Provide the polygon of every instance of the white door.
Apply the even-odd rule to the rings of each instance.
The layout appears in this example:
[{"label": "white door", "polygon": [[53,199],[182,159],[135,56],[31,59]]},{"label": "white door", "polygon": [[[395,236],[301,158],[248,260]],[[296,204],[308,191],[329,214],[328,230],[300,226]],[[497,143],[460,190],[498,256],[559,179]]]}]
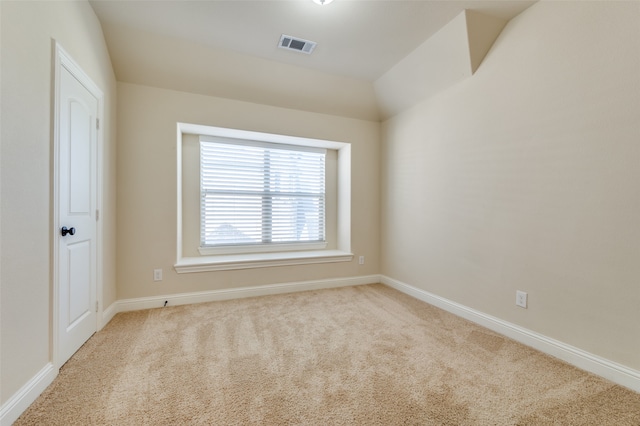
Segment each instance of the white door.
[{"label": "white door", "polygon": [[65,363],[97,330],[97,269],[96,242],[97,230],[96,218],[97,196],[97,152],[98,100],[63,64],[59,67],[58,116],[58,253],[58,334],[57,350],[59,366]]}]

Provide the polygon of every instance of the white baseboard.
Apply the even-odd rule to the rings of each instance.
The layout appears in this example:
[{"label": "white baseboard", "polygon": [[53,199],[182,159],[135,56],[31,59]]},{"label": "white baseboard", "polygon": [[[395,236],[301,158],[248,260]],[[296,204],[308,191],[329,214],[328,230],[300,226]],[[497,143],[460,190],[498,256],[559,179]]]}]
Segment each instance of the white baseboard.
[{"label": "white baseboard", "polygon": [[10,426],[37,398],[53,381],[58,374],[58,370],[54,368],[52,363],[49,363],[33,377],[17,392],[8,400],[4,403],[0,409],[0,426]]},{"label": "white baseboard", "polygon": [[365,276],[309,281],[285,283],[251,287],[246,287],[198,292],[165,295],[121,300],[115,302],[106,309],[103,314],[103,320],[105,324],[117,313],[123,312],[163,307],[166,300],[170,306],[227,300],[234,299],[287,293],[332,288],[369,284],[380,283],[380,275]]},{"label": "white baseboard", "polygon": [[575,366],[640,393],[640,371],[635,370],[538,333],[481,312],[412,286],[385,276],[380,276],[380,282],[413,297],[435,306],[485,327]]},{"label": "white baseboard", "polygon": [[119,311],[117,310],[118,306],[118,301],[117,301],[113,303],[110,306],[102,312],[102,317],[101,328],[108,324]]}]

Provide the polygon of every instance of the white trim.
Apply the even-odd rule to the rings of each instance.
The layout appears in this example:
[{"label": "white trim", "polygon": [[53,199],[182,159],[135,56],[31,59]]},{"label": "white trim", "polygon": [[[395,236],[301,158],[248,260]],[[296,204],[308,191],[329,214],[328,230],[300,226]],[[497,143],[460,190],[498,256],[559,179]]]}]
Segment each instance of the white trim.
[{"label": "white trim", "polygon": [[226,138],[234,140],[240,139],[258,141],[271,143],[304,146],[314,148],[341,150],[347,144],[343,142],[308,138],[275,134],[234,129],[185,123],[177,123],[179,134],[183,133],[199,135]]},{"label": "white trim", "polygon": [[322,250],[318,251],[288,252],[264,253],[242,254],[199,257],[192,257],[182,258],[173,266],[177,273],[184,273],[205,272],[227,270],[247,269],[267,267],[301,265],[323,263],[348,262],[352,261],[353,257],[352,253],[345,252],[338,250]]},{"label": "white trim", "polygon": [[104,134],[105,130],[104,107],[104,96],[103,92],[99,90],[97,118],[98,122],[97,131],[97,151],[96,168],[96,210],[94,213],[96,222],[96,300],[98,308],[96,314],[97,323],[96,331],[101,330],[105,324],[101,321],[103,306],[104,278],[104,214],[106,210],[104,200],[104,163],[105,159],[104,152]]},{"label": "white trim", "polygon": [[113,318],[118,312],[120,312],[118,309],[118,301],[117,301],[113,303],[107,308],[102,311],[102,327],[106,326]]},{"label": "white trim", "polygon": [[183,128],[184,124],[178,123],[177,126],[176,162],[176,183],[177,205],[176,226],[177,224],[176,233],[176,251],[177,263],[182,259],[183,245],[183,206],[182,183],[183,178],[182,165],[183,137]]},{"label": "white trim", "polygon": [[406,294],[485,327],[547,354],[562,360],[574,366],[605,378],[613,382],[631,389],[640,393],[640,371],[635,370],[538,333],[481,312],[418,288],[383,275],[380,277],[382,283]]},{"label": "white trim", "polygon": [[[96,131],[97,138],[96,143],[97,148],[96,159],[96,209],[102,209],[102,202],[103,192],[101,188],[103,181],[103,160],[104,98],[104,93],[81,68],[56,40],[52,40],[53,56],[53,111],[52,172],[52,201],[51,226],[52,238],[51,242],[52,256],[51,270],[53,290],[51,303],[52,307],[51,312],[52,334],[51,345],[51,359],[54,366],[60,367],[62,363],[59,356],[59,283],[58,278],[59,249],[58,245],[59,231],[59,208],[58,204],[60,192],[59,183],[59,116],[60,82],[61,68],[63,67],[79,81],[97,100],[97,118],[101,124]],[[95,296],[98,303],[98,310],[96,317],[96,330],[100,330],[104,324],[101,320],[101,315],[103,282],[102,278],[103,266],[102,258],[103,254],[103,232],[101,219],[96,224],[96,281]]]},{"label": "white trim", "polygon": [[43,368],[4,403],[0,409],[0,425],[4,426],[8,426],[15,422],[18,418],[40,395],[53,381],[58,374],[58,370],[54,368],[53,364],[50,362]]},{"label": "white trim", "polygon": [[337,206],[337,248],[347,252],[351,252],[351,225],[352,221],[351,214],[351,205],[352,201],[351,186],[351,144],[347,144],[338,150],[338,183]]},{"label": "white trim", "polygon": [[362,276],[332,279],[296,282],[258,286],[216,290],[139,298],[119,300],[109,307],[107,311],[115,313],[163,307],[166,300],[170,306],[200,303],[279,294],[352,286],[379,283],[379,275]]},{"label": "white trim", "polygon": [[[176,166],[177,174],[177,187],[176,259],[175,270],[180,273],[211,271],[322,263],[352,261],[351,248],[351,144],[344,142],[315,139],[217,127],[177,122]],[[279,255],[280,259],[264,261],[258,257],[238,261],[231,256],[206,256],[201,259],[196,257],[183,258],[182,165],[182,142],[183,134],[189,134],[236,139],[246,139],[271,143],[288,144],[316,148],[331,149],[337,151],[338,192],[337,197],[337,250],[323,250],[324,254],[320,255],[310,251],[301,256],[302,252],[282,253],[273,253]]]}]

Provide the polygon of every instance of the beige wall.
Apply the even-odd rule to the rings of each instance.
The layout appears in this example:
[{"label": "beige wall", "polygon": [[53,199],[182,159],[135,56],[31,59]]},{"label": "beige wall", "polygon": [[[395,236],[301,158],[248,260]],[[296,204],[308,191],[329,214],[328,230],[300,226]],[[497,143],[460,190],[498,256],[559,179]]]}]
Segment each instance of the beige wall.
[{"label": "beige wall", "polygon": [[[507,25],[475,75],[383,123],[382,158],[382,274],[630,367],[640,369],[640,172],[640,2],[541,2],[522,13]],[[529,308],[525,310],[515,306],[515,289],[529,292]]]},{"label": "beige wall", "polygon": [[[118,231],[117,235],[118,299],[124,299],[218,289],[366,275],[379,273],[379,123],[269,106],[118,82]],[[346,142],[352,143],[352,250],[357,256],[352,262],[228,271],[177,274],[173,269],[176,259],[176,160],[176,122],[181,122]],[[163,282],[153,282],[154,268],[163,268]],[[358,265],[357,258],[360,254],[366,257],[366,265]]]},{"label": "beige wall", "polygon": [[105,93],[104,162],[104,203],[102,217],[105,225],[104,278],[104,301],[107,305],[115,301],[115,241],[114,237],[115,213],[115,80],[98,20],[87,2],[23,2],[1,1],[1,195],[1,295],[0,403],[6,402],[14,393],[52,360],[50,348],[51,292],[51,175],[52,38],[57,40]]}]

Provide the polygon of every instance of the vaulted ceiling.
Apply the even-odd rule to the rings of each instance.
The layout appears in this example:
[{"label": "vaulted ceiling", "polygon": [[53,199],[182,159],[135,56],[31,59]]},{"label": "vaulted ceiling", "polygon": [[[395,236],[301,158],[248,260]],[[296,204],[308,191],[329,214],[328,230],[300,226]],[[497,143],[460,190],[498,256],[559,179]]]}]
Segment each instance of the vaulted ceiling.
[{"label": "vaulted ceiling", "polygon": [[[91,4],[101,23],[118,81],[140,84],[287,107],[375,120],[380,115],[372,84],[381,76],[465,9],[470,9],[507,20],[529,7],[535,1],[505,0],[492,1],[476,0],[457,1],[337,0],[321,7],[310,0],[205,1],[185,0],[174,1],[90,0]],[[317,47],[311,55],[277,48],[281,33],[317,42]]]}]

